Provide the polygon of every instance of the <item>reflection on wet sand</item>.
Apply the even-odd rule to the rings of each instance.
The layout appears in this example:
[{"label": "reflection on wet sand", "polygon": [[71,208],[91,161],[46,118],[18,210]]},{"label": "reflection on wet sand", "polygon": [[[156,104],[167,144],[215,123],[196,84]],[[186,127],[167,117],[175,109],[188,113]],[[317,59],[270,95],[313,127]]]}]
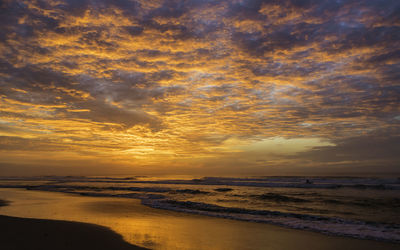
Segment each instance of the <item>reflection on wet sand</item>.
[{"label": "reflection on wet sand", "polygon": [[337,249],[346,245],[348,249],[396,249],[399,245],[363,240],[327,236],[315,233],[288,229],[270,225],[193,215],[149,208],[141,205],[139,200],[118,198],[88,197],[39,191],[31,191],[11,189],[0,189],[0,198],[11,201],[11,205],[0,208],[0,214],[21,217],[65,220],[87,222],[105,226],[122,235],[125,240],[133,244],[154,249],[277,249]]}]

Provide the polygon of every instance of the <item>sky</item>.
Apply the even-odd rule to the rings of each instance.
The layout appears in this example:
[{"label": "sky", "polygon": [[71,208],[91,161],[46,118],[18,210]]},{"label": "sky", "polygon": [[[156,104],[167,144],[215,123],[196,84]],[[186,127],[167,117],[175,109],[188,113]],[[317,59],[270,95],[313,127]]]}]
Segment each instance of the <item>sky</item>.
[{"label": "sky", "polygon": [[400,174],[400,1],[396,0],[266,0],[164,0],[82,0],[16,1],[2,0],[0,8],[0,175],[48,175],[161,174],[227,175],[331,175]]}]

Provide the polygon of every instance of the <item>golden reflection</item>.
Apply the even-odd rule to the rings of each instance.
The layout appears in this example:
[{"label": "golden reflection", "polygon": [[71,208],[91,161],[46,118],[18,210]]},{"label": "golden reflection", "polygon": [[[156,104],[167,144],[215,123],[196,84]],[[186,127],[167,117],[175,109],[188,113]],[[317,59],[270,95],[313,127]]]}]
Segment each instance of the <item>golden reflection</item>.
[{"label": "golden reflection", "polygon": [[297,248],[294,244],[301,242],[308,247],[310,242],[314,242],[315,246],[325,249],[337,249],[338,244],[344,244],[349,247],[358,247],[363,246],[369,249],[380,245],[376,242],[362,241],[344,238],[339,240],[334,237],[326,236],[316,233],[289,229],[265,224],[245,222],[225,219],[178,213],[177,212],[154,209],[141,205],[138,199],[87,197],[40,191],[31,191],[11,189],[0,189],[1,198],[11,201],[11,205],[0,208],[0,214],[4,215],[31,218],[63,220],[84,222],[105,226],[122,235],[125,240],[130,243],[156,250],[163,249],[261,249],[267,248],[273,250]]}]

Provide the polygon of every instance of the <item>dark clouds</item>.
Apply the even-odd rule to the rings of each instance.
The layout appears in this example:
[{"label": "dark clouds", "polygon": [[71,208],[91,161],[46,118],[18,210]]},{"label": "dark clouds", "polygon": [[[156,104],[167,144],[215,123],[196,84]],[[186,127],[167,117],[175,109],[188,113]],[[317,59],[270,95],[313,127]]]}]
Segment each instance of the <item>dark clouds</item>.
[{"label": "dark clouds", "polygon": [[335,140],[336,146],[331,146],[317,147],[310,151],[302,153],[296,156],[297,159],[307,159],[322,164],[326,163],[338,165],[344,164],[349,167],[354,166],[377,166],[375,172],[379,172],[379,168],[391,167],[391,171],[396,172],[396,169],[400,163],[399,155],[400,151],[400,135],[398,130],[379,130],[375,132],[364,135],[358,135],[348,138]]},{"label": "dark clouds", "polygon": [[[116,146],[116,154],[129,158],[124,150],[131,147],[130,157],[158,161],[193,158],[214,157],[236,152],[235,146],[227,138],[237,138],[237,144],[250,144],[258,140],[280,136],[286,138],[322,138],[338,145],[314,149],[302,156],[320,162],[332,160],[328,152],[354,152],[353,156],[361,161],[373,147],[368,148],[362,141],[370,136],[382,148],[393,148],[393,138],[399,134],[400,70],[399,48],[400,44],[399,2],[390,0],[347,1],[285,0],[252,0],[218,1],[209,0],[169,1],[120,0],[116,1],[93,0],[69,1],[2,1],[0,12],[0,132],[10,140],[15,137],[16,145],[31,140],[30,144],[49,149],[54,141],[73,152],[88,152],[87,148],[72,142],[93,137],[103,140],[100,144]],[[382,150],[376,150],[374,164],[397,158],[395,153],[388,155]],[[225,138],[211,143],[207,138],[214,138]],[[337,157],[337,162],[355,159]],[[9,151],[17,151],[10,141]],[[356,139],[355,134],[363,134],[363,139]],[[0,149],[7,153],[7,143]],[[376,134],[383,130],[390,133]],[[108,153],[99,150],[99,155]],[[357,145],[364,149],[356,150]]]}]

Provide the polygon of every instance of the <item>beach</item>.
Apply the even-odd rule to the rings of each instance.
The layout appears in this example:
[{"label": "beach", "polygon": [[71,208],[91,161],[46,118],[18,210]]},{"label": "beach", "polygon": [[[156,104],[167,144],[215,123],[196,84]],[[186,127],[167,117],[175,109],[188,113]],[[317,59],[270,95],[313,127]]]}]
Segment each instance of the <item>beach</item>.
[{"label": "beach", "polygon": [[[135,246],[124,241],[121,236],[117,234],[108,228],[92,224],[66,221],[41,219],[21,218],[0,215],[0,228],[3,229],[0,235],[1,248],[9,250],[36,249],[47,250],[57,249],[61,250],[72,249],[99,249],[97,250],[105,249],[138,250],[147,248]],[[8,205],[8,201],[0,200],[0,207]]]},{"label": "beach", "polygon": [[400,250],[400,0],[148,0],[0,0],[0,250],[21,249],[95,249],[216,250]]},{"label": "beach", "polygon": [[105,249],[138,250],[143,248],[132,245],[124,241],[121,236],[107,228],[100,226],[91,224],[75,222],[53,220],[21,218],[5,216],[0,216],[0,228],[2,228],[2,232],[0,235],[1,248],[9,250],[19,250],[28,249],[33,250],[37,249],[46,250],[51,250],[55,249],[62,250],[73,249],[77,250],[82,249]]},{"label": "beach", "polygon": [[[4,215],[37,219],[24,219],[1,216],[1,227],[10,229],[1,236],[6,239],[3,244],[9,244],[7,249],[25,249],[21,244],[27,244],[33,250],[36,243],[39,249],[45,249],[41,244],[49,244],[47,249],[137,249],[133,245],[154,249],[261,249],[278,250],[301,249],[313,250],[326,249],[398,249],[398,244],[366,240],[330,236],[312,232],[291,229],[267,224],[248,222],[175,212],[151,208],[141,205],[139,201],[135,199],[100,197],[89,197],[52,192],[36,191],[29,191],[18,189],[0,189],[0,198],[10,200],[10,204],[0,208],[0,214]],[[66,242],[65,235],[71,236]]]}]

